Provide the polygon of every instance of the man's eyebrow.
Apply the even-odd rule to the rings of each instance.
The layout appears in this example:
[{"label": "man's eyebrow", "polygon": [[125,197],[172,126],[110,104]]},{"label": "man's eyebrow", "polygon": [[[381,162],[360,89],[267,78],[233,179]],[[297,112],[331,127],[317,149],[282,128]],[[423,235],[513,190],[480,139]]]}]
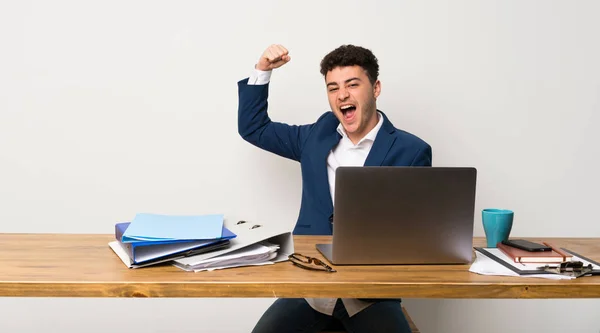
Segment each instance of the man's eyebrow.
[{"label": "man's eyebrow", "polygon": [[[354,80],[362,81],[359,79],[361,78],[355,77],[351,78],[350,78],[346,80],[345,79],[345,83],[348,83]],[[335,82],[331,82],[327,83],[327,86],[335,86],[339,85]]]}]

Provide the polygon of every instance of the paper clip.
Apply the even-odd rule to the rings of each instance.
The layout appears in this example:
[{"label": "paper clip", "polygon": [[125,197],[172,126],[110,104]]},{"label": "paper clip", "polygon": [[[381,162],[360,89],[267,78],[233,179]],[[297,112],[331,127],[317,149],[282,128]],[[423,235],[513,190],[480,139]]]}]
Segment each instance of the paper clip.
[{"label": "paper clip", "polygon": [[586,266],[580,261],[567,261],[569,262],[564,262],[557,266],[553,266],[547,265],[539,267],[537,268],[548,272],[563,275],[577,277],[583,276],[592,272],[594,267],[590,264]]}]

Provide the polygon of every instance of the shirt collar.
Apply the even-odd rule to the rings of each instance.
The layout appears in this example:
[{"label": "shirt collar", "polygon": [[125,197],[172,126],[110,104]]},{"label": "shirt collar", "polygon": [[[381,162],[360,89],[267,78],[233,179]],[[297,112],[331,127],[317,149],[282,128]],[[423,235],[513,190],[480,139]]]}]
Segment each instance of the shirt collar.
[{"label": "shirt collar", "polygon": [[[375,139],[378,132],[382,126],[383,122],[383,115],[378,111],[377,110],[378,121],[377,125],[360,140],[357,144],[358,145],[367,140],[374,142]],[[338,133],[344,138],[349,139],[345,131],[341,122],[340,123],[337,128]]]}]

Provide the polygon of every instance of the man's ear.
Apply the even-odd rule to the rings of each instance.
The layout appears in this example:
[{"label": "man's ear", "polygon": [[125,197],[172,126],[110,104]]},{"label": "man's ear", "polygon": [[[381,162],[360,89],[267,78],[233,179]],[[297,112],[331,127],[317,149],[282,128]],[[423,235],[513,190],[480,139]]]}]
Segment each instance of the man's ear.
[{"label": "man's ear", "polygon": [[378,79],[374,84],[373,86],[374,94],[375,99],[376,97],[377,99],[380,94],[381,90],[381,83]]}]

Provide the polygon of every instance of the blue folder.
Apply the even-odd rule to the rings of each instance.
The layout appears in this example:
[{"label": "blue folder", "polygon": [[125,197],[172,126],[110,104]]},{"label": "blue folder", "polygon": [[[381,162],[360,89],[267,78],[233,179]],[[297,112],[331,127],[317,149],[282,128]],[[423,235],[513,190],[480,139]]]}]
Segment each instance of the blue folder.
[{"label": "blue folder", "polygon": [[192,240],[213,239],[218,238],[222,235],[223,219],[223,214],[201,215],[166,215],[146,213],[138,213],[134,218],[127,229],[124,233],[120,241],[124,243],[133,242],[141,240],[150,241],[175,240]]},{"label": "blue folder", "polygon": [[222,227],[222,231],[219,238],[199,240],[174,240],[144,241],[140,240],[134,241],[122,242],[123,235],[131,223],[129,222],[124,222],[115,224],[115,237],[121,246],[126,252],[130,259],[132,265],[150,264],[156,262],[163,262],[168,259],[176,259],[223,248],[229,245],[229,240],[237,236],[226,227]]}]

